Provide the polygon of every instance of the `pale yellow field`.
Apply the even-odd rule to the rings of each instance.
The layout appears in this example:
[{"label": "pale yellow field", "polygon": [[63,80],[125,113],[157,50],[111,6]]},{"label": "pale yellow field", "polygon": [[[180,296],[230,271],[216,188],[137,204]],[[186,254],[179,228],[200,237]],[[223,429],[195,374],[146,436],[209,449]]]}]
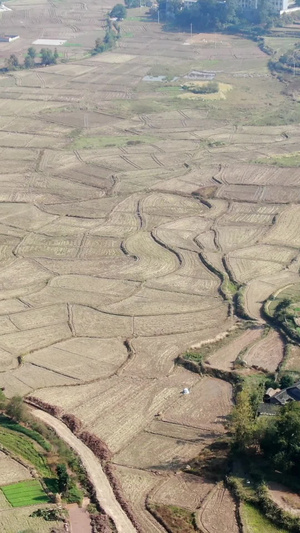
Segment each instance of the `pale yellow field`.
[{"label": "pale yellow field", "polygon": [[[162,533],[163,528],[144,507],[148,497],[158,505],[168,503],[196,511],[201,530],[216,532],[220,523],[227,533],[237,533],[233,502],[223,486],[198,488],[195,477],[176,473],[215,437],[224,434],[224,424],[232,408],[232,388],[228,382],[194,373],[175,364],[176,358],[194,346],[218,339],[238,323],[231,300],[238,285],[242,285],[245,310],[261,326],[265,322],[260,312],[263,301],[279,288],[299,281],[299,214],[300,192],[299,169],[266,164],[274,154],[282,156],[299,151],[300,132],[296,105],[284,92],[280,81],[268,73],[268,58],[253,41],[219,33],[192,36],[164,31],[161,25],[148,20],[144,7],[133,10],[121,24],[121,37],[115,50],[94,56],[89,55],[97,37],[104,35],[104,18],[114,1],[89,0],[85,3],[20,0],[0,18],[0,32],[19,32],[21,39],[0,45],[0,67],[13,52],[22,62],[28,47],[39,37],[67,39],[67,46],[60,46],[58,64],[29,70],[24,69],[0,75],[0,384],[7,396],[31,394],[78,417],[86,430],[99,436],[111,450],[116,476],[145,533]],[[262,338],[262,329],[247,330],[221,350],[211,351],[208,361],[213,368],[231,370],[235,359],[245,350],[246,365],[274,372],[283,358],[282,340],[273,332]],[[183,77],[193,71],[214,72],[221,89],[218,95],[180,97],[179,86],[189,82]],[[26,510],[0,512],[0,530],[9,533],[24,530],[49,533],[51,526],[30,521]],[[289,368],[298,369],[297,354],[292,353]],[[148,82],[146,76],[165,76],[162,81]],[[185,386],[191,390],[189,395],[181,394]]]}]

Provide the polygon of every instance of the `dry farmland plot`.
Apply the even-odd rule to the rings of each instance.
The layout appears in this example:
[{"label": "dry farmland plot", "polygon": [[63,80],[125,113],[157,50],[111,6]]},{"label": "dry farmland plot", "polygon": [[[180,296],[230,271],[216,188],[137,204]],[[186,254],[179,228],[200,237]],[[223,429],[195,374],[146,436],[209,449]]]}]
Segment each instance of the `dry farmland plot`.
[{"label": "dry farmland plot", "polygon": [[14,460],[3,452],[0,452],[0,484],[1,486],[12,483],[29,479],[32,477],[28,469],[27,469],[22,465]]},{"label": "dry farmland plot", "polygon": [[243,350],[260,338],[262,334],[262,330],[258,328],[256,329],[251,329],[244,332],[236,339],[228,345],[225,346],[215,351],[208,359],[209,364],[214,367],[219,368],[223,370],[228,370],[232,369],[235,361]]},{"label": "dry farmland plot", "polygon": [[291,345],[289,351],[289,353],[285,367],[288,370],[300,371],[300,347],[298,346]]},{"label": "dry farmland plot", "polygon": [[271,372],[275,372],[278,366],[283,359],[284,349],[284,344],[279,334],[275,331],[271,330],[266,337],[261,340],[253,345],[243,356],[243,358],[247,365],[252,366],[258,366],[262,368]]},{"label": "dry farmland plot", "polygon": [[212,489],[214,485],[212,482],[208,482],[201,478],[201,477],[183,473],[171,477],[161,483],[151,494],[151,500],[156,503],[168,505],[174,505],[180,507],[187,508],[194,512],[199,507]]},{"label": "dry farmland plot", "polygon": [[[212,438],[224,432],[223,423],[231,409],[231,385],[221,380],[199,376],[175,365],[174,360],[192,346],[216,338],[237,323],[220,291],[222,272],[244,285],[245,310],[262,324],[260,311],[263,300],[276,290],[299,280],[299,215],[300,187],[298,170],[270,166],[274,152],[284,156],[297,151],[299,131],[295,106],[282,91],[280,82],[268,74],[266,55],[251,41],[228,35],[190,35],[162,31],[161,26],[146,19],[144,8],[133,10],[122,24],[122,38],[114,51],[87,57],[97,37],[103,35],[104,18],[114,1],[77,3],[65,0],[49,7],[45,1],[21,0],[0,18],[1,32],[20,33],[20,40],[0,44],[0,64],[13,52],[22,61],[28,47],[38,39],[66,39],[66,45],[58,46],[59,63],[50,67],[10,72],[0,75],[0,151],[2,172],[0,179],[0,383],[7,395],[31,393],[79,417],[87,430],[95,433],[109,445],[126,498],[131,502],[144,531],[162,532],[162,528],[145,509],[145,499],[152,494],[156,503],[198,508],[203,531],[214,532],[224,515],[224,530],[235,532],[232,501],[221,486],[202,503],[207,486],[197,489],[197,479],[168,473],[196,455]],[[227,370],[246,347],[246,364],[274,371],[282,359],[282,342],[275,332],[261,338],[261,329],[251,329],[210,355],[211,366]],[[224,100],[184,100],[179,97],[183,76],[194,70],[215,70],[217,81],[231,86]],[[297,354],[293,350],[287,360],[288,368],[298,370]],[[44,531],[25,521],[12,527]],[[144,76],[167,76],[166,81],[151,83]],[[160,469],[161,476],[140,469]],[[213,522],[211,509],[217,506],[219,510]],[[181,395],[184,386],[191,389],[190,395]]]},{"label": "dry farmland plot", "polygon": [[[12,532],[25,530],[35,533],[51,533],[53,527],[60,528],[61,526],[61,522],[47,522],[42,518],[34,517],[33,519],[30,515],[36,510],[42,507],[48,507],[43,505],[15,508],[3,509],[2,503],[1,501],[0,521],[0,525],[2,533],[12,533]],[[61,531],[59,528],[57,531]]]},{"label": "dry farmland plot", "polygon": [[222,484],[218,484],[211,492],[200,509],[196,512],[196,522],[201,531],[208,533],[213,533],[218,530],[220,523],[222,523],[222,531],[225,533],[238,533],[239,529],[236,521],[235,510],[235,504],[228,490]]}]

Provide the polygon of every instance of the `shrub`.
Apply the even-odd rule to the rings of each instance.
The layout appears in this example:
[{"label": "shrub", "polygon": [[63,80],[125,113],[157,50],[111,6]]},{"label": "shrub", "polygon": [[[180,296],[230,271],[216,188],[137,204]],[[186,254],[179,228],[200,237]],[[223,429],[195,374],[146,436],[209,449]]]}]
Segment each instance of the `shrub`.
[{"label": "shrub", "polygon": [[208,94],[217,93],[219,90],[219,85],[216,81],[212,81],[200,86],[186,85],[182,87],[185,91],[186,90],[195,94]]}]

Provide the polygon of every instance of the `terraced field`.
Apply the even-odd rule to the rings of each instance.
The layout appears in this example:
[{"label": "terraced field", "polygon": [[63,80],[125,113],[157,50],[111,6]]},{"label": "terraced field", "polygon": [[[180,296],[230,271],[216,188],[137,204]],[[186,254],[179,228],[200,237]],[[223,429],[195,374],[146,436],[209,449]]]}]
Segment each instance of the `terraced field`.
[{"label": "terraced field", "polygon": [[[208,366],[228,371],[242,361],[246,367],[275,371],[284,356],[282,340],[275,332],[263,333],[262,302],[278,289],[299,282],[299,223],[300,185],[298,169],[280,168],[265,163],[275,155],[295,152],[300,139],[296,105],[283,94],[281,83],[267,72],[267,57],[253,42],[229,35],[195,35],[166,32],[138,9],[122,25],[123,36],[114,51],[92,57],[88,55],[96,37],[103,34],[104,16],[113,1],[74,3],[67,0],[53,4],[20,0],[0,20],[2,30],[20,32],[21,38],[10,46],[0,42],[0,60],[15,52],[21,59],[35,38],[66,38],[69,44],[63,51],[65,62],[46,68],[11,72],[0,76],[0,160],[0,385],[8,396],[29,394],[79,417],[85,429],[101,438],[111,450],[114,471],[144,533],[166,531],[145,507],[148,498],[156,505],[174,505],[195,512],[201,530],[213,533],[220,520],[224,520],[224,531],[237,532],[234,504],[223,485],[202,484],[199,492],[194,475],[175,474],[217,436],[224,434],[224,422],[232,407],[232,386],[221,380],[192,373],[176,365],[175,358],[191,347],[220,339],[237,324],[231,297],[242,287],[244,310],[257,324],[220,347],[217,342],[207,357]],[[184,78],[191,70],[217,70],[216,80],[232,87],[223,100],[179,99]],[[168,76],[165,82],[146,82],[144,75]],[[297,352],[293,352],[293,368],[300,368]],[[170,82],[170,69],[179,80]],[[184,387],[190,388],[190,395],[181,394]]]}]

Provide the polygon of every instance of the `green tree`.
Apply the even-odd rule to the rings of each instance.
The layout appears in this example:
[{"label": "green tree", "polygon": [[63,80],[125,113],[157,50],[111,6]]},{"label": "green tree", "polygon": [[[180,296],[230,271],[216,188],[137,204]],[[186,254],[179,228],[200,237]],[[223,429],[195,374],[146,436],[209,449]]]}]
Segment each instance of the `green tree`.
[{"label": "green tree", "polygon": [[280,388],[284,389],[289,387],[293,385],[294,383],[294,379],[292,375],[290,374],[286,374],[282,376],[280,380]]},{"label": "green tree", "polygon": [[115,43],[116,37],[117,37],[115,33],[113,31],[109,31],[109,29],[106,33],[103,41],[106,47],[106,49],[109,49],[113,47]]},{"label": "green tree", "polygon": [[110,13],[110,17],[115,18],[116,18],[119,20],[126,18],[127,14],[127,12],[125,6],[122,4],[116,4],[113,8]]},{"label": "green tree", "polygon": [[35,48],[33,47],[29,47],[27,51],[27,54],[30,58],[35,59],[36,55],[37,55],[36,52]]},{"label": "green tree", "polygon": [[125,0],[125,4],[126,8],[135,8],[140,6],[141,4],[141,0]]},{"label": "green tree", "polygon": [[5,60],[6,64],[6,68],[9,70],[16,70],[21,67],[20,66],[19,61],[16,55],[15,54],[11,54],[9,58]]},{"label": "green tree", "polygon": [[23,398],[20,396],[14,396],[8,401],[7,405],[6,410],[7,415],[17,422],[26,420],[26,413],[25,408],[23,402]]},{"label": "green tree", "polygon": [[2,389],[0,389],[0,411],[1,411],[5,410],[7,402],[5,395]]},{"label": "green tree", "polygon": [[40,51],[41,59],[41,63],[46,66],[47,65],[55,64],[57,62],[57,58],[55,52],[54,53],[48,48],[42,48]]},{"label": "green tree", "polygon": [[279,416],[270,421],[260,439],[260,444],[266,458],[269,459],[274,468],[280,469],[281,471],[291,473],[298,475],[300,474],[300,403],[296,402],[291,402],[281,408]]},{"label": "green tree", "polygon": [[56,469],[58,477],[58,486],[60,493],[64,493],[68,490],[70,483],[70,479],[69,474],[68,474],[66,465],[62,463],[63,464],[58,464]]},{"label": "green tree", "polygon": [[233,410],[231,421],[231,428],[233,435],[233,439],[234,447],[240,451],[244,451],[254,442],[255,426],[255,414],[252,403],[250,394],[248,390],[245,389],[238,393],[235,406]]},{"label": "green tree", "polygon": [[30,57],[32,56],[26,55],[24,61],[24,67],[27,69],[34,68],[35,64],[34,58]]}]

